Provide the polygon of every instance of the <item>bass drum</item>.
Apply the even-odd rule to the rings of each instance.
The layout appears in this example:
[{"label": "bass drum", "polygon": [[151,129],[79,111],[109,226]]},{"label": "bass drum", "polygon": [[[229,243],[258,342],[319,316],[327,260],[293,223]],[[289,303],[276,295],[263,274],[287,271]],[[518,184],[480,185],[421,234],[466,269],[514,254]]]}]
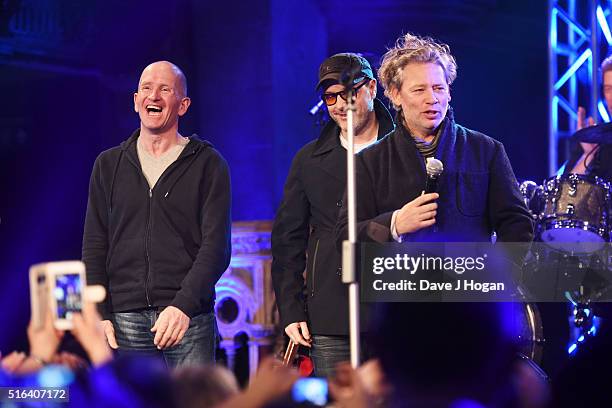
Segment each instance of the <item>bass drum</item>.
[{"label": "bass drum", "polygon": [[520,353],[540,365],[542,359],[545,340],[541,317],[538,307],[535,303],[516,303],[506,303],[507,308],[504,309],[506,320],[513,337],[516,341]]}]

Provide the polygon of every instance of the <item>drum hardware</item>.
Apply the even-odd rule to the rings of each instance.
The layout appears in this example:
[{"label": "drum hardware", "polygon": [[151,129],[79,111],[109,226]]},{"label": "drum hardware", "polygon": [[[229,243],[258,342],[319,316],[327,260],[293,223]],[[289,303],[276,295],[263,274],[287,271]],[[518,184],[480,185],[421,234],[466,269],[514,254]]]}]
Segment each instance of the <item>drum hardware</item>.
[{"label": "drum hardware", "polygon": [[584,331],[588,331],[592,327],[593,323],[593,315],[590,308],[588,299],[586,302],[581,302],[576,304],[573,311],[574,317],[574,325]]},{"label": "drum hardware", "polygon": [[575,197],[577,193],[577,185],[578,181],[576,175],[577,174],[570,174],[569,177],[570,184],[568,193],[570,197]]},{"label": "drum hardware", "polygon": [[528,180],[521,183],[519,187],[520,192],[523,197],[523,201],[528,209],[533,219],[537,221],[540,211],[539,205],[541,202],[540,198],[543,192],[544,187],[538,185],[532,181]]},{"label": "drum hardware", "polygon": [[593,270],[599,268],[599,264],[591,259],[561,252],[540,244],[538,247],[534,248],[523,266],[522,285],[530,295],[530,301],[556,302],[565,300],[567,291],[574,294]]},{"label": "drum hardware", "polygon": [[588,296],[580,295],[580,300],[575,302],[568,293],[568,299],[573,305],[573,326],[576,328],[573,330],[573,340],[568,349],[568,354],[573,355],[578,348],[583,346],[588,339],[595,336],[597,332],[597,328],[599,324],[598,318],[595,314]]}]

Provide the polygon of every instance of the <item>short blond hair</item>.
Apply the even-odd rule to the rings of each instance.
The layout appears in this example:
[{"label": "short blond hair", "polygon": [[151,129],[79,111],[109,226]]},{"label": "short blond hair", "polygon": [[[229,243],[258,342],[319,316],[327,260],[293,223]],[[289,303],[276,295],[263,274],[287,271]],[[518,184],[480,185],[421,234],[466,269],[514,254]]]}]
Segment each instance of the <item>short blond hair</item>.
[{"label": "short blond hair", "polygon": [[600,68],[601,73],[602,77],[604,73],[608,71],[612,70],[612,55],[610,55],[602,61]]},{"label": "short blond hair", "polygon": [[394,90],[400,91],[403,81],[403,68],[410,63],[435,63],[440,65],[444,72],[448,86],[457,78],[457,66],[456,61],[450,52],[450,48],[447,44],[436,42],[433,38],[427,37],[422,37],[409,33],[399,37],[394,46],[387,51],[383,56],[381,65],[378,71],[378,76],[386,96],[391,100],[391,92]]}]

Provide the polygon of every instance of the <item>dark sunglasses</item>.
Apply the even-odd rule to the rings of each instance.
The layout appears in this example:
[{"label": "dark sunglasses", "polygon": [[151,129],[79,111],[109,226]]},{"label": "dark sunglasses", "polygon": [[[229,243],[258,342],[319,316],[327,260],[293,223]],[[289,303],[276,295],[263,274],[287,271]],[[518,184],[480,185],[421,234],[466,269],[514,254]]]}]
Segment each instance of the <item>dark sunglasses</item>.
[{"label": "dark sunglasses", "polygon": [[[337,101],[337,97],[339,96],[345,101],[347,101],[348,95],[348,91],[340,91],[342,92],[328,93],[322,93],[321,98],[327,106],[333,106]],[[354,94],[356,96],[360,88],[369,83],[371,79],[366,78],[362,83],[353,88]]]}]

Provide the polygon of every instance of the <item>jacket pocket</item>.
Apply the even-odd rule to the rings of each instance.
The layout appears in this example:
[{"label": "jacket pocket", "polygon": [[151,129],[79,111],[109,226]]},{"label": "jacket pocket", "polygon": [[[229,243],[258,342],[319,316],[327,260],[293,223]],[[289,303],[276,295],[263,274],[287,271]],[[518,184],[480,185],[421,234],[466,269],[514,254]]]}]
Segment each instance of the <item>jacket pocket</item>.
[{"label": "jacket pocket", "polygon": [[178,291],[181,287],[181,283],[184,278],[193,265],[195,259],[191,257],[187,249],[186,243],[178,237],[170,234],[166,234],[152,237],[151,244],[150,279],[153,288],[156,289]]},{"label": "jacket pocket", "polygon": [[479,217],[484,215],[488,204],[489,172],[457,172],[457,182],[456,180],[457,206],[458,210],[462,215],[470,217]]},{"label": "jacket pocket", "polygon": [[314,296],[315,293],[316,279],[317,258],[319,254],[319,247],[320,241],[318,238],[316,241],[313,258],[311,275],[312,279],[311,292],[311,296]]},{"label": "jacket pocket", "polygon": [[109,280],[107,289],[112,292],[127,292],[132,291],[136,288],[142,286],[144,282],[145,266],[145,258],[143,242],[143,238],[131,238],[119,240],[109,253],[107,263],[107,271]]}]

